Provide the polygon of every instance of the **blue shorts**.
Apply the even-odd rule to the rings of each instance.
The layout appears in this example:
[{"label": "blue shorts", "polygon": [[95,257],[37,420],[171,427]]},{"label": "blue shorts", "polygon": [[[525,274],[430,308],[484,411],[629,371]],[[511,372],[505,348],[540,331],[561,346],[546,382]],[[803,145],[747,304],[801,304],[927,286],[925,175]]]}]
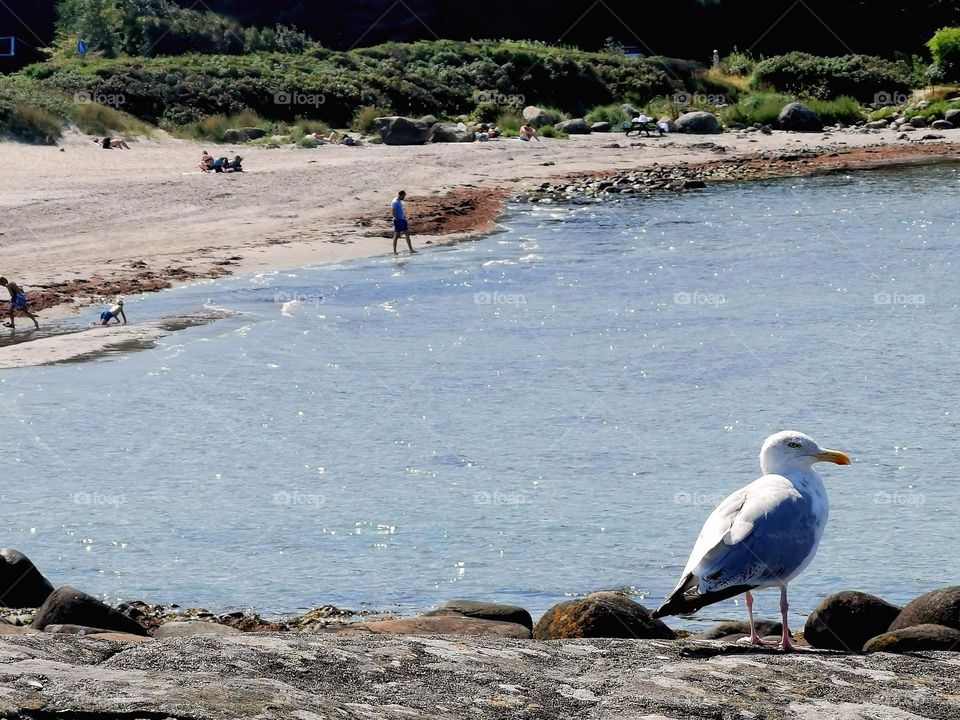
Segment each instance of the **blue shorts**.
[{"label": "blue shorts", "polygon": [[111,312],[107,308],[101,312],[100,317],[101,321],[105,323],[109,321],[113,317]]},{"label": "blue shorts", "polygon": [[27,310],[27,302],[25,294],[23,292],[19,292],[11,299],[10,303],[11,309],[16,310]]},{"label": "blue shorts", "polygon": [[393,227],[395,232],[399,233],[408,231],[408,223],[406,219],[400,218],[393,218]]}]

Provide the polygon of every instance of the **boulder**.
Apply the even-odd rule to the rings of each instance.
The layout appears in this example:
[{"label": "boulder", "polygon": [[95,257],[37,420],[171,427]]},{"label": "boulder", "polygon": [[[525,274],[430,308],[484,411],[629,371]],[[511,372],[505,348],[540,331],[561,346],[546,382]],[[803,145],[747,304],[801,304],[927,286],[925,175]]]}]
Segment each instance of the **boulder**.
[{"label": "boulder", "polygon": [[627,103],[625,103],[620,106],[622,111],[631,118],[631,119],[640,115],[641,111],[635,107]]},{"label": "boulder", "polygon": [[851,652],[856,652],[871,638],[884,633],[900,612],[900,608],[891,604],[876,596],[856,591],[844,591],[825,598],[808,617],[804,631],[804,637],[813,647]]},{"label": "boulder", "polygon": [[869,122],[864,126],[870,129],[886,129],[889,125],[888,121],[883,119]]},{"label": "boulder", "polygon": [[226,143],[235,143],[262,138],[266,135],[266,131],[260,128],[252,127],[238,128],[233,128],[225,130],[222,137],[222,141]]},{"label": "boulder", "polygon": [[953,123],[946,120],[937,120],[932,123],[931,128],[935,130],[945,130],[954,129],[955,125]]},{"label": "boulder", "polygon": [[240,131],[237,129],[228,129],[224,131],[221,139],[224,143],[235,143],[239,142],[241,138]]},{"label": "boulder", "polygon": [[778,115],[778,126],[784,130],[803,132],[821,131],[823,127],[823,122],[818,114],[812,109],[800,102],[793,102],[785,106]]},{"label": "boulder", "polygon": [[590,125],[590,131],[600,133],[606,133],[611,131],[611,126],[609,122],[600,121],[602,122],[596,122]]},{"label": "boulder", "polygon": [[658,119],[658,124],[662,123],[666,125],[667,132],[677,132],[676,122],[671,118],[665,116]]},{"label": "boulder", "polygon": [[450,614],[450,615],[426,616],[351,624],[338,627],[319,628],[314,632],[353,635],[385,634],[390,635],[448,635],[481,636],[522,639],[531,639],[531,633],[528,628],[513,622],[502,622]]},{"label": "boulder", "polygon": [[38,608],[54,590],[52,585],[23,553],[11,548],[1,548],[0,553],[0,606],[16,608]]},{"label": "boulder", "polygon": [[514,623],[524,626],[531,631],[533,627],[532,617],[526,609],[518,606],[465,599],[449,600],[435,610],[430,611],[424,614],[425,617],[446,615],[457,615],[487,620]]},{"label": "boulder", "polygon": [[522,111],[523,119],[535,128],[541,127],[552,124],[555,118],[549,113],[534,106],[528,106]]},{"label": "boulder", "polygon": [[920,129],[926,128],[928,124],[926,119],[921,116],[915,116],[909,119],[909,123],[912,127]]},{"label": "boulder", "polygon": [[435,115],[430,114],[420,117],[419,121],[430,127],[437,124],[438,120]]},{"label": "boulder", "polygon": [[157,639],[214,635],[231,635],[240,633],[240,629],[217,623],[202,621],[175,621],[162,624],[155,632],[153,636]]},{"label": "boulder", "polygon": [[447,143],[474,142],[476,134],[462,123],[437,123],[431,126],[429,141],[435,143]]},{"label": "boulder", "polygon": [[255,127],[246,127],[241,129],[242,136],[247,140],[254,140],[262,138],[266,135],[266,131],[263,129]]},{"label": "boulder", "polygon": [[376,118],[376,123],[380,138],[385,145],[421,145],[426,143],[430,133],[430,127],[418,120],[397,116]]},{"label": "boulder", "polygon": [[54,591],[46,600],[38,610],[31,625],[34,629],[45,630],[48,625],[77,625],[127,633],[138,635],[148,635],[147,630],[140,624],[94,597],[68,586],[64,586]]},{"label": "boulder", "polygon": [[676,128],[676,132],[690,134],[716,134],[722,132],[722,128],[718,119],[710,113],[703,111],[694,111],[682,114],[674,122]]},{"label": "boulder", "polygon": [[948,122],[955,126],[960,126],[960,109],[955,108],[946,110],[944,114],[944,119]]},{"label": "boulder", "polygon": [[72,624],[50,624],[43,628],[43,632],[56,634],[79,635],[101,634],[112,631],[102,628],[98,628]]},{"label": "boulder", "polygon": [[610,592],[599,592],[558,604],[551,608],[542,616],[533,629],[533,637],[540,640],[548,640],[570,638],[621,638],[644,639],[675,639],[675,634],[662,621],[652,618],[647,608],[621,595]]},{"label": "boulder", "polygon": [[922,624],[884,633],[867,641],[861,650],[865,653],[882,652],[899,653],[921,651],[927,650],[932,651],[936,650],[960,652],[960,631],[954,628],[933,624]]},{"label": "boulder", "polygon": [[894,631],[909,627],[927,624],[941,625],[960,630],[960,586],[951,586],[927,593],[915,599],[906,605],[889,626],[889,631]]},{"label": "boulder", "polygon": [[[707,631],[692,635],[692,639],[717,640],[737,636],[749,635],[750,630],[748,621],[725,621]],[[759,636],[776,636],[778,641],[782,631],[782,626],[779,621],[755,621],[755,628]]]},{"label": "boulder", "polygon": [[582,118],[577,118],[575,119],[571,119],[557,123],[553,126],[560,131],[569,134],[591,134],[591,126],[586,123]]}]

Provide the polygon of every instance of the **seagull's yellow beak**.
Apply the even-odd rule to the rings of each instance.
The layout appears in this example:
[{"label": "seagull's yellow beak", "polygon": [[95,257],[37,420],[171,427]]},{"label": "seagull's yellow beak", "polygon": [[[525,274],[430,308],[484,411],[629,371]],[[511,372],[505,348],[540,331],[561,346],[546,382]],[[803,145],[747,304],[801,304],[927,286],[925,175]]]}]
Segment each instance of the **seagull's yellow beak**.
[{"label": "seagull's yellow beak", "polygon": [[812,456],[818,461],[822,461],[831,462],[840,465],[850,465],[851,461],[848,455],[840,451],[828,449],[826,449]]}]

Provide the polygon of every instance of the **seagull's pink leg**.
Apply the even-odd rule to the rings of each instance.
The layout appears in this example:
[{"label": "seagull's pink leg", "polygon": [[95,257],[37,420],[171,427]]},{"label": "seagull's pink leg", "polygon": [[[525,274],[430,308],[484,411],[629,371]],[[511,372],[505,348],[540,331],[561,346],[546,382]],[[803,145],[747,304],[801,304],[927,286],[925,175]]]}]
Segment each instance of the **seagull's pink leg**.
[{"label": "seagull's pink leg", "polygon": [[753,611],[753,599],[751,594],[748,590],[745,594],[745,601],[748,612],[750,631],[749,643],[755,645],[765,647],[771,646],[771,644],[763,641],[756,632],[754,624]]},{"label": "seagull's pink leg", "polygon": [[788,626],[788,613],[787,586],[785,584],[781,586],[780,601],[780,607],[782,626],[782,636],[780,645],[784,652],[791,652],[797,649],[791,642]]}]

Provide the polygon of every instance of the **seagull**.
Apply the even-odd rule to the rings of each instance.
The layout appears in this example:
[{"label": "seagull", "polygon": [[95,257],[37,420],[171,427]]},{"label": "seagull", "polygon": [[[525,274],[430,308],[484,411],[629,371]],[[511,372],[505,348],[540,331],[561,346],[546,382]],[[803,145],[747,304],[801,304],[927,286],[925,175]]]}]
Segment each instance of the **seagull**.
[{"label": "seagull", "polygon": [[674,591],[653,614],[653,618],[694,612],[705,606],[744,593],[749,619],[751,645],[767,645],[757,634],[754,624],[752,590],[779,586],[782,627],[780,646],[784,651],[794,650],[788,627],[787,584],[809,565],[815,555],[828,518],[829,504],[824,484],[812,465],[822,461],[849,466],[850,458],[843,452],[822,448],[807,434],[788,430],[771,435],[763,443],[760,453],[762,477],[729,495],[707,518]]}]

